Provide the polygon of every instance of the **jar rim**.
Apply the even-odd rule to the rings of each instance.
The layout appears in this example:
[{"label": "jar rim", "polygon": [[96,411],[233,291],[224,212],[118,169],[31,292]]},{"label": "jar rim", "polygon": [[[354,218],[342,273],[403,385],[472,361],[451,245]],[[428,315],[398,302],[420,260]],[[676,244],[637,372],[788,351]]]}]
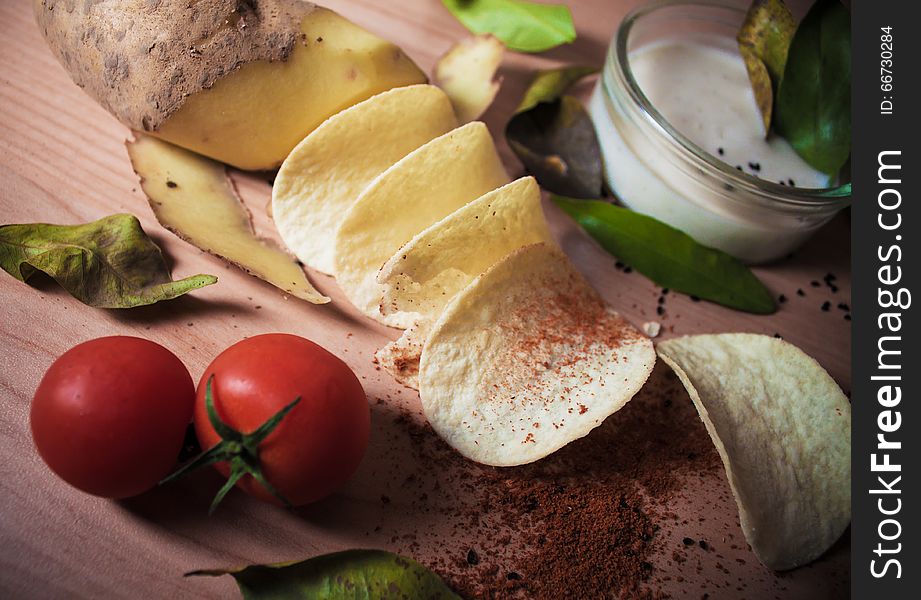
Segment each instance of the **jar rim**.
[{"label": "jar rim", "polygon": [[746,191],[760,195],[769,194],[773,202],[795,208],[845,207],[850,204],[850,184],[821,188],[806,188],[779,184],[738,170],[702,148],[673,126],[655,107],[642,90],[633,73],[628,57],[628,39],[634,24],[644,16],[666,8],[685,7],[702,7],[725,10],[744,15],[745,9],[724,0],[653,0],[634,9],[624,17],[617,30],[614,43],[609,50],[609,59],[617,68],[631,98],[650,125],[661,134],[672,140],[693,159],[698,167],[707,167],[728,179],[731,184]]}]

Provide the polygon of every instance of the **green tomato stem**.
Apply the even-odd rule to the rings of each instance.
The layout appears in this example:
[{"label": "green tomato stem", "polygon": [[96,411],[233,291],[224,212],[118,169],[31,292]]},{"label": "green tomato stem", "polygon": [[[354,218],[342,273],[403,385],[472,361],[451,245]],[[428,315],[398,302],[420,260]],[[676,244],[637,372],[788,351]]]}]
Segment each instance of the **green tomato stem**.
[{"label": "green tomato stem", "polygon": [[259,446],[276,428],[284,418],[301,400],[300,395],[267,420],[254,431],[248,434],[238,431],[221,420],[214,405],[212,389],[213,375],[206,382],[205,406],[211,425],[221,438],[220,442],[162,480],[161,485],[172,481],[200,468],[220,462],[230,462],[230,475],[225,483],[215,496],[208,513],[212,514],[218,505],[238,481],[246,475],[250,475],[267,491],[277,498],[287,507],[291,508],[291,503],[266,480],[259,461]]}]

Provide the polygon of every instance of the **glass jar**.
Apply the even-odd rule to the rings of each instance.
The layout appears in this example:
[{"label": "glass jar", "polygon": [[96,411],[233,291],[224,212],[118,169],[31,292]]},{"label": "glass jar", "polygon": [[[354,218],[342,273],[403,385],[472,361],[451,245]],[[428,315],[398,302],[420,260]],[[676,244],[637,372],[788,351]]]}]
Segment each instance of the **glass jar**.
[{"label": "glass jar", "polygon": [[[624,18],[611,44],[604,68],[589,105],[604,156],[606,182],[622,204],[641,213],[648,214],[688,234],[702,244],[724,250],[748,263],[762,263],[786,256],[850,202],[850,193],[836,188],[805,188],[762,179],[713,155],[715,151],[702,148],[670,124],[644,94],[631,67],[631,55],[641,49],[670,42],[701,44],[739,56],[735,38],[747,11],[745,7],[716,1],[659,1],[641,7]],[[713,110],[722,109],[714,103]]]}]

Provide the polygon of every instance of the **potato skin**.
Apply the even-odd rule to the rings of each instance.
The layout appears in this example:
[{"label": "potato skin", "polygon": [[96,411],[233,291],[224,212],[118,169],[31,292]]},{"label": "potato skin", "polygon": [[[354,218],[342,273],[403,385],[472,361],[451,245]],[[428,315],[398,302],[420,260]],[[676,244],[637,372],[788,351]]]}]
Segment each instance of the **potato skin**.
[{"label": "potato skin", "polygon": [[140,131],[155,131],[180,108],[187,97],[211,86],[220,78],[253,61],[285,61],[292,52],[300,32],[300,23],[317,7],[312,3],[293,0],[34,0],[35,16],[47,43],[76,83],[127,126]]}]

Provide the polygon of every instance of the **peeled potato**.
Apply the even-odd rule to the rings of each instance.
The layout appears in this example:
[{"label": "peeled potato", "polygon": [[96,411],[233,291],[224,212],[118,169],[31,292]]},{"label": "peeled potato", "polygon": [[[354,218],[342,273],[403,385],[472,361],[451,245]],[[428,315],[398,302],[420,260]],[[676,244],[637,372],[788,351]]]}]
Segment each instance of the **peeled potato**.
[{"label": "peeled potato", "polygon": [[297,143],[328,117],[375,94],[391,88],[426,81],[424,74],[394,45],[370,33],[329,10],[298,0],[128,0],[100,2],[34,0],[35,15],[47,42],[76,83],[126,125],[242,169],[270,169],[278,166]]}]

